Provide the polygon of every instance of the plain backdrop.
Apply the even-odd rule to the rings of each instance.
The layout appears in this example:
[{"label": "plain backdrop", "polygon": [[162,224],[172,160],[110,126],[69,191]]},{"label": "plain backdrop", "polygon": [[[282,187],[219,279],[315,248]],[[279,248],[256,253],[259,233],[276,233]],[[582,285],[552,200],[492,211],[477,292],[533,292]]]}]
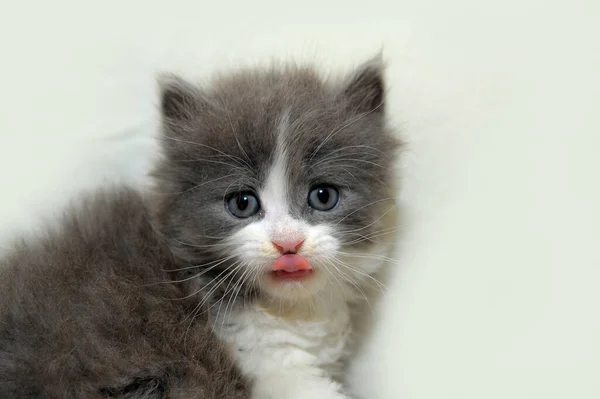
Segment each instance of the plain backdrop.
[{"label": "plain backdrop", "polygon": [[355,386],[370,398],[441,399],[600,398],[600,156],[600,3],[596,0],[547,1],[524,0],[484,1],[468,0],[274,1],[74,1],[2,1],[0,13],[0,242],[32,229],[62,207],[76,193],[113,180],[141,181],[155,150],[152,138],[156,131],[156,73],[171,70],[204,80],[218,69],[262,63],[271,59],[316,60],[325,72],[342,72],[383,49],[390,91],[389,111],[408,144],[402,159],[403,232],[396,269],[370,343],[353,369]]}]

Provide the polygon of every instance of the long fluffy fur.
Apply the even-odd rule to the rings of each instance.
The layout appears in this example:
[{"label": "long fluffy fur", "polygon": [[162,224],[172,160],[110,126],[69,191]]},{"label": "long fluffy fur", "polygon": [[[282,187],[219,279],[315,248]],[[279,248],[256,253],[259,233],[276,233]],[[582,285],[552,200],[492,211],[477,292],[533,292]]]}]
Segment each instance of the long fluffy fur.
[{"label": "long fluffy fur", "polygon": [[157,238],[149,222],[150,218],[140,195],[131,189],[116,188],[95,194],[65,212],[61,227],[30,243],[22,243],[0,265],[0,397],[5,398],[208,398],[247,398],[247,384],[237,371],[222,344],[215,339],[205,316],[190,320],[190,309],[196,304],[182,298],[182,293],[170,280],[166,270],[174,263],[170,252]]}]

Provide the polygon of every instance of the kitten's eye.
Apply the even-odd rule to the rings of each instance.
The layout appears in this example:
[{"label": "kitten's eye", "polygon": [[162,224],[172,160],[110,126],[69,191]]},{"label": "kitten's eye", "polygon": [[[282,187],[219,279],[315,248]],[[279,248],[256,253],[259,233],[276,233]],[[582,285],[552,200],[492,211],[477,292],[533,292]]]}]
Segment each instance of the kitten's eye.
[{"label": "kitten's eye", "polygon": [[227,207],[231,214],[239,218],[247,218],[252,216],[256,214],[260,209],[260,205],[258,199],[254,194],[250,193],[239,193],[235,194],[228,199],[226,203]]},{"label": "kitten's eye", "polygon": [[333,187],[324,185],[316,187],[310,191],[308,199],[308,203],[311,208],[321,211],[328,211],[334,208],[337,204],[339,200],[339,194],[337,190]]}]

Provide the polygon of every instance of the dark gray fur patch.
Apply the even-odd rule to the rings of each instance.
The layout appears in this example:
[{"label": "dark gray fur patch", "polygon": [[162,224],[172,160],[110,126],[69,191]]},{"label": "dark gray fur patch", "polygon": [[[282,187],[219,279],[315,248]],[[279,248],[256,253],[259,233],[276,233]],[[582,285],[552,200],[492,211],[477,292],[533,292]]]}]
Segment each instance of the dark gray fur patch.
[{"label": "dark gray fur patch", "polygon": [[249,397],[248,385],[234,365],[223,345],[213,334],[206,313],[200,312],[191,317],[198,298],[183,299],[182,289],[171,282],[165,269],[174,268],[174,260],[169,250],[157,237],[150,223],[151,218],[141,196],[132,190],[113,188],[82,200],[79,205],[68,209],[59,228],[33,242],[18,244],[10,255],[0,261],[0,398],[104,399],[109,398],[129,399],[156,398],[190,399],[199,397],[215,399],[228,398],[244,399]]},{"label": "dark gray fur patch", "polygon": [[[272,166],[279,133],[283,134],[289,184],[289,199],[293,216],[313,224],[335,224],[337,233],[344,243],[366,246],[371,243],[370,235],[381,227],[377,220],[381,215],[382,203],[389,200],[389,189],[393,175],[391,170],[399,142],[386,122],[384,101],[385,95],[381,62],[375,59],[363,65],[341,82],[325,82],[312,68],[292,66],[285,68],[245,70],[219,78],[206,88],[192,85],[176,77],[166,78],[162,84],[163,141],[164,158],[155,171],[157,193],[153,207],[159,226],[183,264],[202,265],[228,255],[218,250],[218,242],[265,214],[245,219],[234,218],[226,209],[223,201],[230,194],[241,191],[260,192]],[[315,211],[308,206],[308,192],[317,184],[328,184],[339,188],[340,204],[330,212]],[[220,274],[230,263],[225,263],[204,273],[210,279]],[[254,288],[247,286],[245,291],[252,292]]]}]

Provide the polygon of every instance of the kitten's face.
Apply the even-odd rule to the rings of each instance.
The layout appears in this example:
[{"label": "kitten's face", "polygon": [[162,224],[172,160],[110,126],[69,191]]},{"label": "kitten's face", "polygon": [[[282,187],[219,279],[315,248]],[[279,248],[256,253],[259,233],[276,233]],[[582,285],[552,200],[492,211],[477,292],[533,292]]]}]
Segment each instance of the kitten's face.
[{"label": "kitten's face", "polygon": [[212,287],[228,296],[257,290],[274,298],[300,300],[327,290],[348,289],[369,281],[369,277],[382,263],[381,251],[387,237],[394,229],[393,164],[397,143],[386,127],[383,112],[383,88],[379,65],[370,64],[362,68],[343,85],[327,85],[309,70],[296,69],[246,72],[220,79],[207,91],[201,91],[176,78],[163,86],[163,103],[165,160],[156,171],[159,189],[164,195],[156,213],[178,257],[200,268],[194,270],[209,292]]}]

